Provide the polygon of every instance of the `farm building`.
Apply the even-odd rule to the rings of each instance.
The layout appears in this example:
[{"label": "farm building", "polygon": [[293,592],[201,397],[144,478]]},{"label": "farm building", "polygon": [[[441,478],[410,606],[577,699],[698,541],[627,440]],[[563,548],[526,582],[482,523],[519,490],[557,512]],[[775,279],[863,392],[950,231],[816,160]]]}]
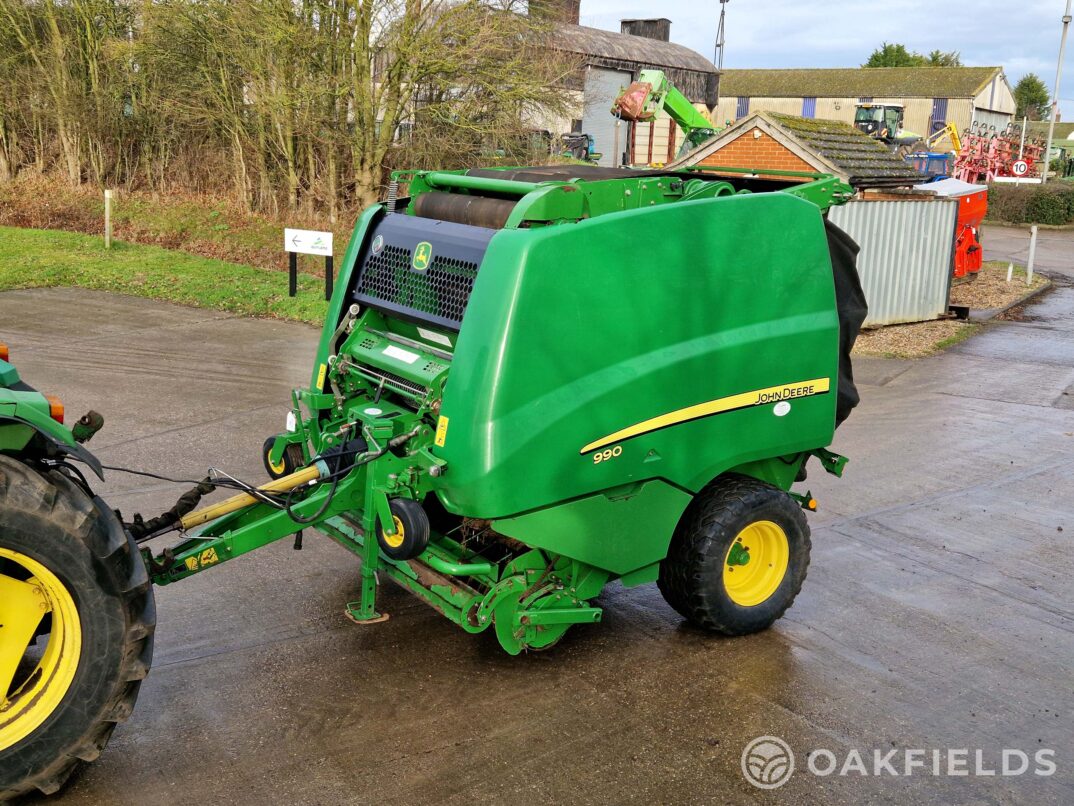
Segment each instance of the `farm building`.
[{"label": "farm building", "polygon": [[812,119],[767,112],[753,112],[670,165],[675,167],[700,165],[719,166],[756,170],[764,177],[763,169],[829,173],[839,177],[857,189],[908,187],[922,180],[923,176],[882,144],[847,123]]},{"label": "farm building", "polygon": [[721,79],[721,98],[712,119],[719,125],[738,120],[755,111],[767,111],[804,117],[853,122],[856,105],[860,103],[896,103],[905,106],[904,129],[923,136],[931,134],[951,122],[962,132],[974,123],[1003,129],[1012,120],[1016,107],[1013,93],[1001,67],[917,67],[909,68],[768,69],[724,70]]},{"label": "farm building", "polygon": [[583,67],[569,87],[576,103],[572,119],[554,123],[553,135],[568,131],[585,132],[595,138],[595,150],[603,154],[599,164],[665,162],[674,156],[683,140],[683,134],[666,115],[653,122],[634,127],[613,117],[611,107],[619,92],[637,78],[642,68],[663,70],[675,86],[706,116],[716,104],[719,90],[719,73],[709,59],[686,47],[670,41],[671,22],[666,18],[622,20],[620,33],[578,25],[578,3],[568,0],[558,8],[564,23],[557,26],[553,38],[553,47],[578,57]]}]

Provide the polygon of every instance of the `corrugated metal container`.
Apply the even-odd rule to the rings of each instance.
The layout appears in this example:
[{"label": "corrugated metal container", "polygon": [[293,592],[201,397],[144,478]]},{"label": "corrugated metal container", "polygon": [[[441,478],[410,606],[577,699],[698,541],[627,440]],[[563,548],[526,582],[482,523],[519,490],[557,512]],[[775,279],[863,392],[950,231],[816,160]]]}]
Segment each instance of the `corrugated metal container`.
[{"label": "corrugated metal container", "polygon": [[853,201],[830,209],[830,220],[854,238],[861,248],[858,258],[858,268],[869,309],[866,327],[935,319],[947,311],[953,265],[954,234],[959,202],[949,197],[892,201]]}]

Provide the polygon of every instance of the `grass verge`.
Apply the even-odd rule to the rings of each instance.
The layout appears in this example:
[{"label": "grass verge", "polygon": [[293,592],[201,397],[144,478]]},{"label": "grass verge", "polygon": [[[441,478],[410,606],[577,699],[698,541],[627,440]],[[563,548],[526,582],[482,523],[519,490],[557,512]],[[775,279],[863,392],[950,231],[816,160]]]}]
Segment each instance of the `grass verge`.
[{"label": "grass verge", "polygon": [[[284,270],[288,263],[283,247],[284,225],[322,230],[333,229],[340,255],[348,240],[357,211],[346,211],[334,228],[322,217],[293,213],[276,218],[241,210],[226,199],[207,195],[123,191],[115,194],[112,213],[114,237],[127,242],[158,246],[231,262]],[[10,182],[0,182],[0,225],[36,229],[63,230],[88,234],[103,233],[103,198],[100,189],[87,185],[73,188],[55,176],[26,174]],[[300,270],[316,275],[323,272],[323,258],[301,255],[299,259]]]},{"label": "grass verge", "polygon": [[120,293],[252,316],[270,317],[319,324],[323,321],[327,305],[323,298],[323,282],[321,278],[300,274],[298,280],[298,296],[288,298],[286,274],[160,248],[113,241],[112,250],[106,250],[100,237],[60,231],[0,227],[0,291],[42,287],[71,286]]}]

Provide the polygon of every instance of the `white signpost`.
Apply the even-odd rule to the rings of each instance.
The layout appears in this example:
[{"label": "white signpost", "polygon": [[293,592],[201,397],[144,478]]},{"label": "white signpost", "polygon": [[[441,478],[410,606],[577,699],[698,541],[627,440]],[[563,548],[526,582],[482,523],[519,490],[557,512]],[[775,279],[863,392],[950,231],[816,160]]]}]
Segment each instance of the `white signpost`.
[{"label": "white signpost", "polygon": [[294,297],[297,292],[297,254],[307,254],[325,257],[325,299],[330,300],[333,287],[333,233],[320,231],[284,228],[284,246],[289,255],[289,296]]}]

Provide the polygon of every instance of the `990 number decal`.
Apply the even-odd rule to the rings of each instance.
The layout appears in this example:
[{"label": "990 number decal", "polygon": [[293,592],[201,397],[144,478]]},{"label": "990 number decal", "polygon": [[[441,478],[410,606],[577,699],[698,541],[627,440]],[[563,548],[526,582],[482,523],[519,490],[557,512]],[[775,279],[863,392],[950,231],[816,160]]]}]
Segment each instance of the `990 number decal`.
[{"label": "990 number decal", "polygon": [[621,445],[617,445],[615,446],[598,452],[593,455],[593,463],[598,464],[618,457],[621,455],[623,450]]}]

